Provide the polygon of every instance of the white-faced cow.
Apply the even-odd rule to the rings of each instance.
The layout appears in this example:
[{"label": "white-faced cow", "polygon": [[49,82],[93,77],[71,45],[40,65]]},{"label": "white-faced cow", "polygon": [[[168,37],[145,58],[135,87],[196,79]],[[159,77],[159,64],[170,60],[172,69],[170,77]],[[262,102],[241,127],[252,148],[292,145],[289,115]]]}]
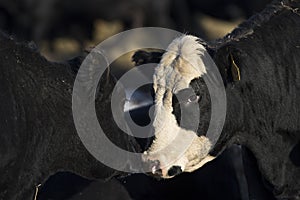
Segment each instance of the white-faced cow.
[{"label": "white-faced cow", "polygon": [[[155,138],[152,144],[145,153],[144,160],[150,164],[149,171],[158,176],[165,178],[170,178],[182,172],[190,172],[197,169],[217,156],[225,149],[234,143],[242,145],[252,151],[257,161],[258,166],[265,179],[273,186],[273,193],[279,199],[300,199],[300,167],[299,163],[300,155],[300,58],[300,1],[285,0],[275,2],[267,7],[264,11],[242,24],[225,38],[206,44],[195,36],[187,35],[174,39],[164,53],[139,51],[134,55],[133,60],[140,64],[159,60],[154,76],[153,85],[155,97],[154,106],[153,127]],[[220,136],[215,145],[205,136],[211,115],[211,100],[207,86],[204,79],[210,66],[207,66],[208,52],[215,62],[221,74],[225,87],[227,102],[226,120]],[[181,126],[181,109],[196,105],[200,108],[201,114],[197,131],[192,131],[187,125]],[[181,145],[191,135],[196,136],[190,146],[183,152]],[[169,151],[160,151],[166,147]]]},{"label": "white-faced cow", "polygon": [[[80,59],[75,59],[68,63],[53,63],[48,61],[27,44],[16,43],[12,38],[0,32],[0,66],[1,70],[0,77],[0,171],[1,178],[0,183],[0,200],[33,200],[37,186],[44,183],[49,176],[59,171],[71,171],[84,177],[91,178],[107,179],[119,173],[104,165],[93,157],[82,144],[74,126],[72,111],[72,89]],[[122,134],[112,134],[120,131],[114,123],[110,109],[110,96],[116,81],[110,76],[103,76],[100,81],[100,86],[95,103],[99,121],[106,135],[119,146],[127,150],[133,151],[137,146],[132,139]],[[121,101],[120,108],[124,108]]]}]

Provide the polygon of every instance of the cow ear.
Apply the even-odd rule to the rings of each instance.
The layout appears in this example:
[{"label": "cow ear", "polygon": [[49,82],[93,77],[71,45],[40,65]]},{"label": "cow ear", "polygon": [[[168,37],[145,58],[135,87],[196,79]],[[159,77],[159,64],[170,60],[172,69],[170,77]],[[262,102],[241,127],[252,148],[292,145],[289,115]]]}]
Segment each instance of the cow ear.
[{"label": "cow ear", "polygon": [[159,63],[164,52],[163,50],[149,51],[151,50],[147,51],[143,50],[138,50],[140,51],[136,51],[132,57],[132,61],[136,64],[134,65],[137,66],[144,64],[151,63]]}]

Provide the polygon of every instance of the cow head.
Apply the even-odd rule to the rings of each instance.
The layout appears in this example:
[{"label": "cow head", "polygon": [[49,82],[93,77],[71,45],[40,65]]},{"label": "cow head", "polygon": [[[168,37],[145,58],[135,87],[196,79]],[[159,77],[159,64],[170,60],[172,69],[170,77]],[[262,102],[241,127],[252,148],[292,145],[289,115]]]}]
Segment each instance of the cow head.
[{"label": "cow head", "polygon": [[142,159],[149,164],[149,170],[155,175],[165,178],[170,178],[182,172],[190,172],[197,169],[214,158],[208,154],[212,146],[210,141],[205,135],[209,123],[210,115],[210,96],[205,83],[202,78],[207,72],[204,62],[204,56],[208,55],[205,48],[198,38],[190,35],[184,35],[174,40],[168,47],[166,51],[162,56],[160,62],[156,68],[153,78],[153,87],[155,96],[153,122],[153,129],[155,138],[150,148],[145,151]]}]

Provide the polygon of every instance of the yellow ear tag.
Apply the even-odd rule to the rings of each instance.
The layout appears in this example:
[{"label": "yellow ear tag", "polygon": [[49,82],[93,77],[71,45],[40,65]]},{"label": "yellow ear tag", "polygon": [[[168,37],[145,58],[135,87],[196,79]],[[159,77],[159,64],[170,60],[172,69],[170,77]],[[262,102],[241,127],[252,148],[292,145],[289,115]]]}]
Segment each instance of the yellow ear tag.
[{"label": "yellow ear tag", "polygon": [[39,192],[39,188],[41,185],[42,184],[38,184],[35,188],[34,200],[38,199],[37,198],[38,192]]},{"label": "yellow ear tag", "polygon": [[236,64],[231,53],[230,52],[231,63],[233,67],[231,67],[231,71],[232,75],[234,81],[240,81],[240,70],[238,66]]}]

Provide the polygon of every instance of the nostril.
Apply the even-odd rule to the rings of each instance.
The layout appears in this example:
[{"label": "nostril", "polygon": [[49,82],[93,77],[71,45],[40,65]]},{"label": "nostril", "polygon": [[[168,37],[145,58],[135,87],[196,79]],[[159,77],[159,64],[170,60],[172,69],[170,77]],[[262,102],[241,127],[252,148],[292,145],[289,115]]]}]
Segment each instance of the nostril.
[{"label": "nostril", "polygon": [[180,166],[172,166],[168,171],[168,176],[175,176],[183,172],[182,171],[182,170]]},{"label": "nostril", "polygon": [[153,161],[151,163],[151,171],[154,175],[156,172],[157,171],[158,171],[160,167],[160,162],[157,160]]},{"label": "nostril", "polygon": [[160,164],[159,160],[148,160],[148,164],[147,164],[149,172],[150,171],[149,175],[153,175],[158,176],[162,175],[162,170],[160,168]]},{"label": "nostril", "polygon": [[147,165],[147,169],[148,169],[146,174],[153,177],[157,178],[159,180],[162,176],[162,170],[160,168],[160,164],[159,160],[148,160]]},{"label": "nostril", "polygon": [[152,172],[154,176],[161,177],[162,175],[162,170],[160,169],[156,169],[156,171]]}]

